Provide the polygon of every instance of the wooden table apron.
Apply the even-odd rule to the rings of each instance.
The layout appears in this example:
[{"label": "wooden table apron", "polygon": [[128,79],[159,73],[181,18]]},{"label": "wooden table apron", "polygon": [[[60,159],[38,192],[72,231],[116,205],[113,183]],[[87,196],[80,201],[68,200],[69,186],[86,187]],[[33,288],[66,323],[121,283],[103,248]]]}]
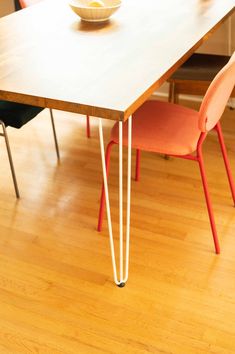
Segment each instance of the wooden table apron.
[{"label": "wooden table apron", "polygon": [[[132,114],[221,24],[221,23],[234,12],[235,0],[166,0],[162,1],[150,0],[124,0],[120,9],[108,22],[97,24],[84,23],[71,11],[66,0],[46,0],[38,4],[0,19],[0,99],[2,99],[99,117],[99,129],[103,174],[106,193],[106,201],[114,279],[116,285],[123,286],[128,278],[130,223],[131,159],[131,136]],[[119,276],[116,265],[105,163],[102,118],[110,119],[119,121],[120,143],[122,139],[122,122],[129,118],[127,202],[126,249],[124,258],[122,169],[122,144],[119,144],[119,220],[120,224],[119,245]]]}]

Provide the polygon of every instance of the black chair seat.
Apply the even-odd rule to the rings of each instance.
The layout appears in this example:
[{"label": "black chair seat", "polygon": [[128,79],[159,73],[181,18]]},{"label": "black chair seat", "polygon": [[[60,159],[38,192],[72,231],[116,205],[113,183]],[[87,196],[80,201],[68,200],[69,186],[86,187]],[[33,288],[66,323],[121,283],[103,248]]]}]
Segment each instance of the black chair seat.
[{"label": "black chair seat", "polygon": [[205,54],[195,53],[170,77],[169,81],[173,80],[199,81],[212,81],[217,73],[226,65],[230,58],[230,56],[219,55],[209,54]]},{"label": "black chair seat", "polygon": [[9,126],[20,129],[21,127],[39,114],[44,108],[29,105],[16,103],[13,102],[0,100],[0,120],[4,121],[5,126]]}]

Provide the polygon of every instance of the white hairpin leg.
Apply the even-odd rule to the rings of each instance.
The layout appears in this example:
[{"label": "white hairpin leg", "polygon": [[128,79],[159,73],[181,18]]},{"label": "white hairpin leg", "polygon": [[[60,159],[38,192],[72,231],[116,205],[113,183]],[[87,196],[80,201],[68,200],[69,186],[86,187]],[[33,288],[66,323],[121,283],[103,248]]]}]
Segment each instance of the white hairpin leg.
[{"label": "white hairpin leg", "polygon": [[[231,56],[233,51],[232,44],[232,16],[230,16],[228,20],[228,55],[230,55]],[[230,109],[234,109],[235,107],[235,102],[234,98],[230,98],[229,101],[229,103]]]},{"label": "white hairpin leg", "polygon": [[123,148],[122,144],[123,128],[123,123],[119,121],[119,257],[120,273],[118,278],[114,244],[113,237],[112,225],[108,189],[104,146],[102,124],[102,119],[99,119],[99,129],[100,143],[102,164],[104,184],[107,214],[109,234],[110,245],[114,280],[116,284],[120,287],[124,287],[126,282],[128,278],[129,268],[129,256],[130,234],[130,214],[131,192],[131,149],[132,127],[132,117],[130,117],[128,121],[128,156],[127,179],[127,207],[126,230],[126,246],[125,261],[123,256],[124,252],[123,223],[123,155]]}]

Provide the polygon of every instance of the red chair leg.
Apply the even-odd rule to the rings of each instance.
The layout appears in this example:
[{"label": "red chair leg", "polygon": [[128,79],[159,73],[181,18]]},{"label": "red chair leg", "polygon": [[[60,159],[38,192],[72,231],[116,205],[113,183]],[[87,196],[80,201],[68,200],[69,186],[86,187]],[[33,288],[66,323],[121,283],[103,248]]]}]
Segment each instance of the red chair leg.
[{"label": "red chair leg", "polygon": [[87,138],[90,138],[91,134],[90,136],[90,118],[87,114],[86,119],[86,125],[87,123],[86,130]]},{"label": "red chair leg", "polygon": [[202,180],[205,197],[210,221],[211,228],[213,236],[215,248],[216,253],[219,254],[220,252],[219,240],[218,239],[216,228],[214,217],[213,209],[212,208],[212,204],[210,199],[207,181],[205,171],[204,163],[202,155],[202,153],[199,153],[198,155],[198,159],[201,176]]},{"label": "red chair leg", "polygon": [[[100,201],[100,206],[98,219],[98,223],[97,230],[100,232],[102,228],[103,219],[104,213],[105,201],[105,197],[104,182],[102,185],[102,189]],[[115,144],[112,140],[108,145],[106,149],[106,167],[107,179],[108,179],[110,163],[110,159],[111,149],[114,144]]]},{"label": "red chair leg", "polygon": [[235,206],[235,187],[231,171],[231,169],[227,153],[226,147],[224,141],[223,135],[220,123],[217,123],[215,129],[217,132],[220,145],[223,157],[226,170],[229,183],[231,191],[234,204]]},{"label": "red chair leg", "polygon": [[137,181],[139,181],[140,173],[140,151],[138,148],[136,151],[136,164],[135,179]]}]

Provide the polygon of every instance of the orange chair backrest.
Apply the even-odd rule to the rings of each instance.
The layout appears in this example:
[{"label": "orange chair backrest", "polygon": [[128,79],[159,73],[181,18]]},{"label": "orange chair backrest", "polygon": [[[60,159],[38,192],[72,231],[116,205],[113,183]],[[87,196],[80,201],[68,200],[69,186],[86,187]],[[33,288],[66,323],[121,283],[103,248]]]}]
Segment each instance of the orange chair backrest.
[{"label": "orange chair backrest", "polygon": [[229,61],[221,71],[219,72],[211,83],[206,93],[201,105],[199,113],[199,129],[203,132],[209,131],[214,128],[217,123],[221,117],[224,111],[235,84],[235,51]]},{"label": "orange chair backrest", "polygon": [[37,3],[43,0],[19,0],[20,5],[22,9],[28,7]]}]

